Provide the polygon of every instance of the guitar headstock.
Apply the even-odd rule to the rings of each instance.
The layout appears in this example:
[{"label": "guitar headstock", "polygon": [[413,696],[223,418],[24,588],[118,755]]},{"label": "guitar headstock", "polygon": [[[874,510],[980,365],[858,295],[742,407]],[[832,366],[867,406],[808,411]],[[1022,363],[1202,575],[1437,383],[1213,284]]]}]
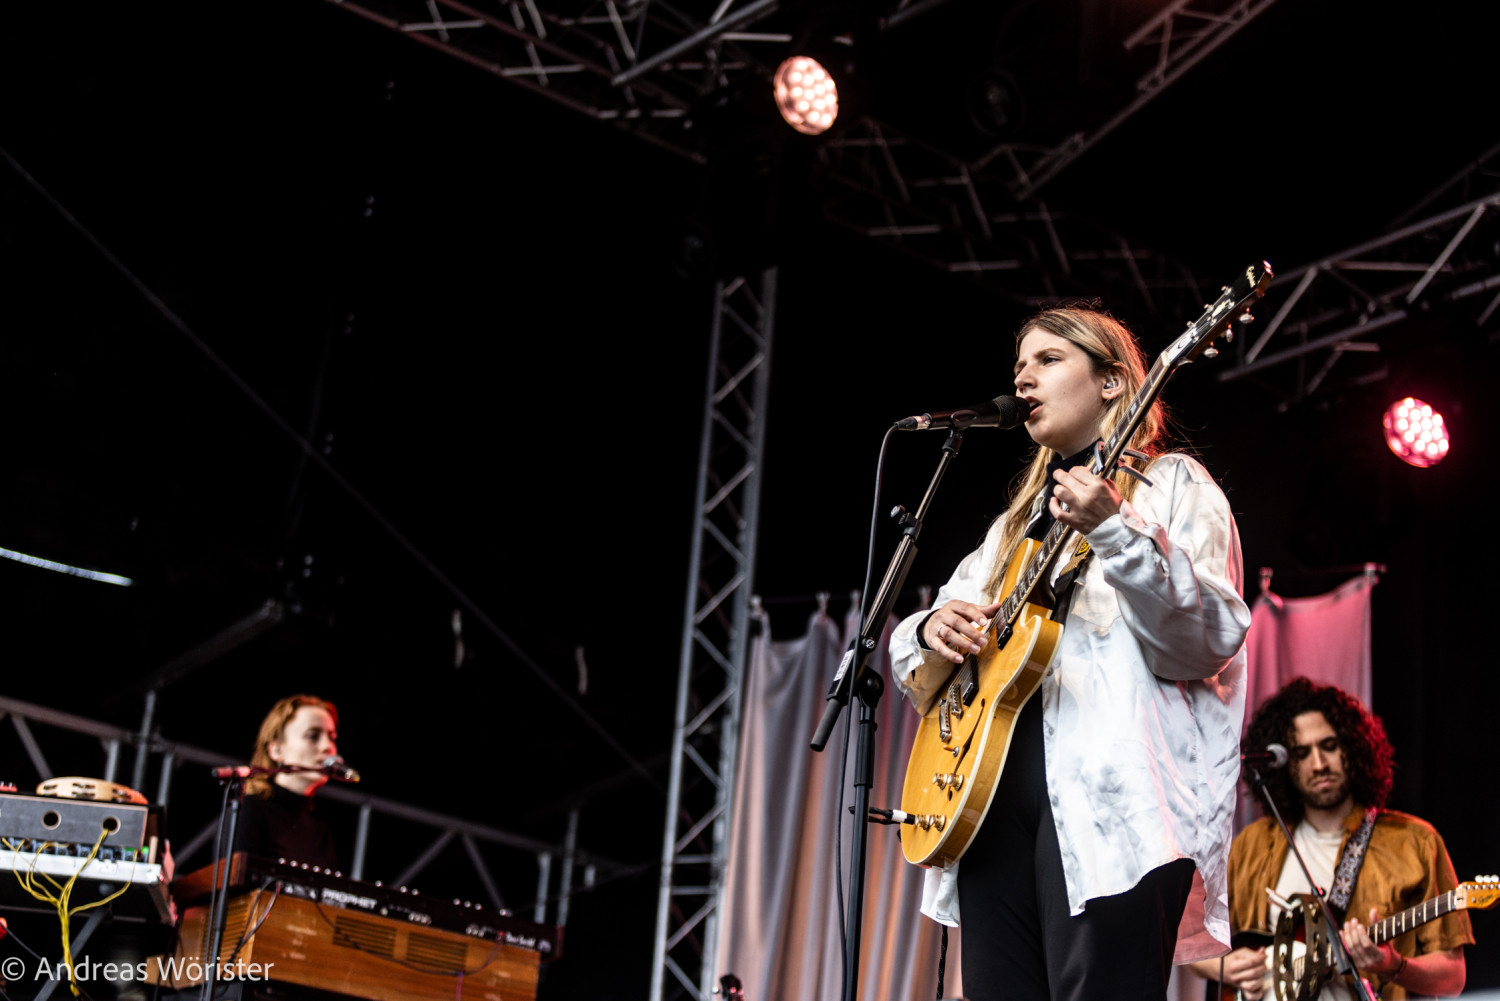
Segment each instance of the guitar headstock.
[{"label": "guitar headstock", "polygon": [[1453,891],[1455,908],[1488,909],[1500,901],[1500,876],[1490,875],[1488,876],[1477,876],[1473,881],[1462,883]]},{"label": "guitar headstock", "polygon": [[1218,350],[1212,346],[1213,342],[1239,313],[1252,302],[1262,297],[1273,275],[1270,264],[1263,261],[1244,268],[1232,285],[1225,287],[1217,300],[1208,306],[1203,314],[1189,326],[1161,355],[1161,363],[1168,371],[1202,356],[1213,358]]}]

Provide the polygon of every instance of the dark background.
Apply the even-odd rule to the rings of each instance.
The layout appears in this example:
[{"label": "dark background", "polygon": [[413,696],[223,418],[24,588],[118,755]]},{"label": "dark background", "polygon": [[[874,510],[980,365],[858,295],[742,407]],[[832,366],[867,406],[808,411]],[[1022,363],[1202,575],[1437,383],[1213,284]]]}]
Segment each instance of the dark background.
[{"label": "dark background", "polygon": [[[10,10],[0,41],[0,357],[6,456],[0,546],[132,576],[126,590],[0,561],[7,695],[130,727],[140,720],[142,677],[275,596],[300,613],[164,691],[158,716],[163,738],[246,756],[260,715],[282,694],[311,690],[341,705],[341,751],[366,774],[365,790],[554,841],[576,794],[631,767],[537,679],[577,692],[576,647],[585,648],[589,686],[578,702],[665,786],[708,337],[710,286],[678,277],[670,264],[684,220],[703,212],[703,169],[323,4],[274,0],[253,7],[173,3]],[[1375,593],[1375,698],[1402,762],[1393,805],[1434,821],[1463,879],[1500,867],[1492,845],[1493,565],[1495,321],[1476,327],[1473,310],[1425,317],[1384,342],[1389,378],[1286,405],[1254,380],[1218,385],[1204,365],[1184,370],[1167,392],[1181,431],[1223,484],[1238,517],[1251,592],[1257,566],[1273,566],[1281,595],[1320,594],[1349,576],[1326,568],[1378,560],[1389,567]],[[1359,4],[1280,3],[1054,181],[1047,196],[1223,278],[1260,256],[1287,270],[1366,239],[1497,140],[1481,15],[1439,4],[1378,17]],[[861,584],[876,446],[889,420],[1005,392],[1020,306],[843,232],[812,223],[782,252],[757,582],[779,636],[798,635],[820,589],[842,596]],[[543,996],[640,997],[647,989],[664,798],[649,782],[622,779],[584,806],[579,842],[623,868],[573,904],[567,957],[549,970]],[[911,582],[938,585],[995,513],[1028,444],[1020,433],[972,433],[929,522]],[[1398,464],[1379,438],[1379,412],[1408,393],[1438,404],[1453,429],[1453,454],[1429,471]],[[903,36],[914,65],[942,66],[970,49],[999,6],[953,1]],[[1067,21],[1101,5],[1064,4],[1050,21],[1034,6],[1010,28],[1038,77],[1087,65]],[[903,436],[889,459],[885,501],[917,503],[942,437]],[[1477,915],[1469,985],[1500,987],[1489,916]],[[186,771],[174,783],[174,815],[202,823],[216,792]],[[371,877],[397,871],[426,845],[394,829],[372,855]],[[523,856],[499,876],[508,904],[528,912],[536,871]],[[466,662],[454,667],[455,587],[498,628],[465,617]],[[96,746],[48,745],[55,769],[97,770]],[[13,733],[4,733],[0,778],[35,782]],[[432,893],[473,897],[451,859],[431,871]],[[344,484],[305,457],[291,431],[322,449]],[[960,127],[940,117],[928,126],[963,146]]]}]

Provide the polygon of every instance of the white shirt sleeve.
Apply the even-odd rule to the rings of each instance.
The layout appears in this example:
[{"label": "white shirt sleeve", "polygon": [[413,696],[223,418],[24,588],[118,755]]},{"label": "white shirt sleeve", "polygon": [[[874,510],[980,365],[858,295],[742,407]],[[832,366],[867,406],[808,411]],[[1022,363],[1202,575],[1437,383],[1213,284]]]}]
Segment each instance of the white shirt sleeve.
[{"label": "white shirt sleeve", "polygon": [[1148,472],[1155,486],[1139,488],[1134,503],[1123,502],[1120,513],[1104,522],[1088,538],[1108,584],[1115,590],[1122,618],[1141,645],[1148,668],[1158,677],[1171,681],[1199,680],[1215,676],[1242,648],[1250,623],[1250,611],[1241,596],[1241,560],[1238,537],[1227,499],[1200,463],[1179,453],[1162,457]]}]

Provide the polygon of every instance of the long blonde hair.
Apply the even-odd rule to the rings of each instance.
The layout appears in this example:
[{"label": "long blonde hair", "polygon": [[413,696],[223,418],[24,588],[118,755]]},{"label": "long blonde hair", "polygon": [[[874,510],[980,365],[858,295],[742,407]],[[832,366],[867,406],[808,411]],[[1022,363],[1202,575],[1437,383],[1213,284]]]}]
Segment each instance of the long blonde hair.
[{"label": "long blonde hair", "polygon": [[[1097,374],[1114,374],[1121,379],[1125,389],[1111,400],[1100,421],[1100,436],[1107,440],[1124,419],[1126,408],[1144,383],[1147,370],[1144,356],[1132,332],[1121,322],[1103,311],[1076,306],[1048,309],[1023,322],[1016,336],[1017,353],[1026,334],[1037,329],[1066,339],[1084,351]],[[1048,482],[1047,464],[1062,457],[1049,448],[1038,445],[1028,466],[1017,477],[1010,503],[1002,517],[1006,519],[995,563],[985,589],[997,601],[1005,573],[1029,522],[1030,509]],[[1163,453],[1158,441],[1165,429],[1168,413],[1159,399],[1151,405],[1127,446],[1154,458]],[[1132,498],[1138,482],[1128,474],[1117,473],[1112,477],[1123,498]]]},{"label": "long blonde hair", "polygon": [[[315,696],[302,694],[289,696],[275,703],[262,722],[259,729],[250,763],[254,766],[267,769],[275,767],[276,763],[269,754],[269,744],[284,737],[286,728],[300,708],[311,705],[327,711],[337,726],[338,713],[334,704]],[[245,780],[245,794],[267,797],[272,793],[272,783],[270,778],[258,775]]]}]

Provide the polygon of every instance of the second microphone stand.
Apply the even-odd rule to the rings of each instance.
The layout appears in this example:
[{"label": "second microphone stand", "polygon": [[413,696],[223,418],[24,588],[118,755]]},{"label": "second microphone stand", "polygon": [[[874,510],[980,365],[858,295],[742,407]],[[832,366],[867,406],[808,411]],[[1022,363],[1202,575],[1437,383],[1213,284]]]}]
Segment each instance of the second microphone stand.
[{"label": "second microphone stand", "polygon": [[220,972],[219,965],[227,914],[228,893],[232,862],[243,798],[243,781],[251,777],[273,777],[280,774],[317,772],[328,775],[332,766],[326,763],[316,766],[283,765],[267,768],[252,765],[215,769],[212,774],[225,784],[225,802],[222,808],[212,867],[214,872],[210,901],[209,945],[203,964],[205,978],[200,995],[202,1001],[212,1001],[214,987]]}]

